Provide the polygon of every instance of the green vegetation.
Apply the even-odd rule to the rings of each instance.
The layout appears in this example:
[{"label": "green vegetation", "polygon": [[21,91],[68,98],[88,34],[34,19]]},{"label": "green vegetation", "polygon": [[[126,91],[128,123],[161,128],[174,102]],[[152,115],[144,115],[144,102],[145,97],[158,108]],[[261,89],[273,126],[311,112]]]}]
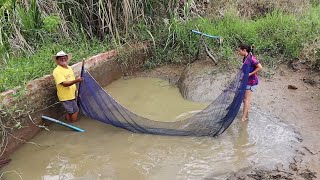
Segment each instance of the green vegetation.
[{"label": "green vegetation", "polygon": [[[191,29],[196,29],[209,34],[222,36],[224,39],[222,47],[218,47],[217,42],[208,40],[213,49],[218,53],[220,60],[233,58],[234,49],[242,42],[255,45],[255,53],[264,56],[264,59],[275,59],[280,56],[284,56],[289,60],[295,58],[304,58],[308,48],[313,47],[304,45],[309,42],[313,42],[320,37],[320,6],[312,8],[310,12],[300,16],[296,16],[292,14],[287,14],[277,11],[269,13],[264,16],[254,20],[243,19],[233,14],[226,14],[223,19],[211,20],[200,18],[194,19],[187,21],[177,21],[174,19],[167,25],[165,29],[159,27],[159,31],[165,31],[162,37],[160,32],[155,32],[156,41],[157,55],[154,61],[155,65],[165,62],[177,62],[182,55],[190,55],[195,54],[197,41],[198,36],[190,32]],[[320,57],[315,56],[307,60],[315,67],[320,65],[319,61]]]},{"label": "green vegetation", "polygon": [[29,81],[44,76],[42,75],[51,74],[56,65],[54,61],[50,57],[58,52],[58,51],[63,50],[66,52],[72,52],[73,59],[72,59],[70,64],[73,64],[83,59],[108,50],[110,50],[109,43],[96,40],[91,41],[71,41],[61,41],[58,43],[49,43],[45,45],[34,54],[27,56],[19,57],[10,59],[6,65],[6,66],[0,69],[0,92],[1,92],[7,89],[13,88],[17,86],[22,86]]},{"label": "green vegetation", "polygon": [[148,41],[152,43],[153,55],[144,65],[150,69],[161,64],[174,63],[188,63],[195,56],[199,36],[191,32],[192,28],[209,34],[223,36],[223,42],[220,46],[217,41],[212,39],[205,39],[219,61],[234,59],[235,49],[241,42],[255,45],[255,53],[261,56],[261,62],[268,66],[272,66],[279,61],[279,56],[284,57],[288,60],[296,58],[306,60],[315,68],[320,67],[320,5],[315,1],[297,1],[292,4],[283,4],[274,2],[246,0],[246,4],[249,8],[241,7],[244,5],[219,0],[220,6],[211,5],[198,12],[194,7],[203,5],[199,2],[190,0],[183,4],[176,0],[167,0],[163,1],[151,0],[140,1],[136,0],[121,1],[116,3],[110,0],[94,0],[90,1],[82,0],[70,0],[61,2],[53,1],[42,2],[34,0],[21,1],[13,0],[3,0],[0,4],[0,53],[1,57],[0,64],[0,92],[18,86],[23,86],[26,82],[50,73],[54,67],[54,63],[49,59],[52,55],[61,50],[72,53],[74,58],[71,64],[98,53],[130,43],[141,41]]}]

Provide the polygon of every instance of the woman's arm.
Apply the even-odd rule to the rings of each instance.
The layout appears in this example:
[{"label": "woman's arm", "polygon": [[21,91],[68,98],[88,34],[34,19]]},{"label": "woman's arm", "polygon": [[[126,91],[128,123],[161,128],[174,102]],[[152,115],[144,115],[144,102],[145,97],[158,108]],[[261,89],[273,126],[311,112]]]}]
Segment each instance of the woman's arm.
[{"label": "woman's arm", "polygon": [[261,70],[262,68],[262,66],[259,62],[257,65],[256,63],[256,68],[253,72],[249,73],[249,76],[251,76],[255,74]]}]

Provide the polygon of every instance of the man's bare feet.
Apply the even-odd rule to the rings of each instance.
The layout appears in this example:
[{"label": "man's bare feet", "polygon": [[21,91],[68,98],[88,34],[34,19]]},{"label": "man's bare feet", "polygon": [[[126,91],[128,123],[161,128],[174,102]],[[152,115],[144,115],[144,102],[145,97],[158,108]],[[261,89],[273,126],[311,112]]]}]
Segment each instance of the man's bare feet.
[{"label": "man's bare feet", "polygon": [[71,117],[69,121],[67,122],[72,123],[78,122],[77,121],[77,119],[72,119]]}]

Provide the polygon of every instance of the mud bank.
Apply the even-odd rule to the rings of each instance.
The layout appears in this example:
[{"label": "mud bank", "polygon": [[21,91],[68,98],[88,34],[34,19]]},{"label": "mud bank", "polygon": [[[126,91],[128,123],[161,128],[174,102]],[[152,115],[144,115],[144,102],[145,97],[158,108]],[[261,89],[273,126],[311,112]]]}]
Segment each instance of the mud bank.
[{"label": "mud bank", "polygon": [[[291,68],[286,65],[281,65],[274,73],[273,77],[260,77],[260,83],[258,89],[253,94],[251,105],[256,107],[275,116],[279,121],[287,124],[294,128],[295,132],[299,135],[298,141],[300,141],[300,145],[296,150],[296,154],[289,165],[284,165],[280,163],[271,169],[266,169],[259,167],[254,167],[246,169],[220,177],[213,176],[205,179],[229,179],[233,180],[238,179],[316,179],[320,178],[320,142],[317,140],[320,135],[320,88],[318,80],[319,72],[310,73],[309,69],[304,67],[296,68]],[[151,71],[136,72],[134,76],[159,77],[169,80],[172,84],[179,84],[179,80],[180,74],[185,70],[186,66],[169,65],[157,68]],[[208,101],[211,97],[202,97],[197,94],[192,93],[191,99],[201,97],[199,101]],[[214,85],[214,81],[225,81],[225,79],[214,78],[214,79],[206,83]],[[205,61],[201,63],[204,67],[199,69],[206,69],[211,64]],[[214,76],[232,77],[232,75],[220,74]],[[203,94],[212,95],[216,92],[208,92]],[[184,85],[180,86],[184,89],[189,89]],[[182,92],[187,96],[189,92]],[[208,90],[206,87],[201,90]]]}]

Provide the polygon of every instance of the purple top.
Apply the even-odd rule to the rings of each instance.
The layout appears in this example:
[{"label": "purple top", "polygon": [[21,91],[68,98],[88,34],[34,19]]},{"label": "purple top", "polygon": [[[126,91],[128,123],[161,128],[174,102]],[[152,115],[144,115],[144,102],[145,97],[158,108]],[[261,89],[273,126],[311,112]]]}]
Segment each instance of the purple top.
[{"label": "purple top", "polygon": [[[256,65],[259,64],[259,63],[256,58],[251,52],[247,57],[244,58],[243,63],[246,64],[250,64],[250,69],[249,73],[253,72],[256,68]],[[256,72],[254,75],[249,76],[248,82],[247,85],[253,86],[258,84],[258,76]]]}]

